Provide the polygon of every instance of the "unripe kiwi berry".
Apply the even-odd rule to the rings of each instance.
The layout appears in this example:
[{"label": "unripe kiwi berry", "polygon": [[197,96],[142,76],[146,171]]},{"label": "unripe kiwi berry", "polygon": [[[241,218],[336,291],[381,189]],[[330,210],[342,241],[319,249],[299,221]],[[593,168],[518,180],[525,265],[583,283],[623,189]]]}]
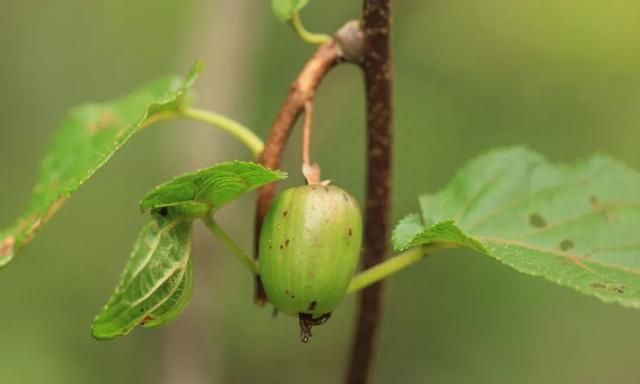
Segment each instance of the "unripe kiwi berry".
[{"label": "unripe kiwi berry", "polygon": [[336,186],[313,184],[288,189],[282,192],[273,203],[264,221],[260,236],[259,253],[259,273],[268,298],[277,310],[286,314],[300,317],[301,327],[305,318],[308,326],[324,322],[342,300],[357,267],[361,246],[362,221],[357,201],[346,192]]}]

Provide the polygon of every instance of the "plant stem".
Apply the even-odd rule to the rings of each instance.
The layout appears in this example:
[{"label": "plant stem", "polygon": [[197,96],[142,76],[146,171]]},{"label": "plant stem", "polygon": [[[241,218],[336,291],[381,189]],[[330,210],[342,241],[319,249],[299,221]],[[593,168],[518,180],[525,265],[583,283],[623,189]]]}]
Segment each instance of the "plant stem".
[{"label": "plant stem", "polygon": [[316,45],[319,45],[327,43],[331,41],[332,37],[326,34],[312,33],[307,30],[302,23],[298,11],[292,15],[291,24],[294,29],[301,38],[308,43]]},{"label": "plant stem", "polygon": [[237,139],[250,149],[254,156],[257,158],[264,149],[264,143],[258,136],[245,126],[225,116],[205,110],[187,107],[180,110],[179,114],[184,117],[190,118],[199,121],[204,122],[222,129]]},{"label": "plant stem", "polygon": [[[364,233],[364,269],[370,268],[384,261],[389,247],[392,165],[393,104],[392,91],[393,82],[390,35],[391,29],[391,0],[363,0],[363,25],[365,40],[362,67],[364,72],[366,93],[367,131],[367,185]],[[382,311],[382,282],[377,282],[362,291],[355,335],[352,346],[351,359],[346,378],[348,384],[363,384],[368,383]]]},{"label": "plant stem", "polygon": [[256,261],[241,249],[230,237],[217,223],[214,219],[207,215],[203,220],[205,224],[215,237],[219,239],[227,248],[242,264],[246,266],[253,275],[258,276],[258,269]]},{"label": "plant stem", "polygon": [[386,278],[395,273],[412,265],[426,257],[427,255],[423,247],[416,247],[410,249],[379,264],[366,270],[361,272],[353,278],[347,290],[348,294],[356,292]]}]

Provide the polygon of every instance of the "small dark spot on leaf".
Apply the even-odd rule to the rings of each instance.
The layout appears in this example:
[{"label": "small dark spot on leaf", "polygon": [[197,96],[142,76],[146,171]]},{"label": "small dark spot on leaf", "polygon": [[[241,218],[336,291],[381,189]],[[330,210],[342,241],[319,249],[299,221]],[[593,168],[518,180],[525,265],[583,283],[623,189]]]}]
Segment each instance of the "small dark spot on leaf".
[{"label": "small dark spot on leaf", "polygon": [[624,292],[624,286],[619,286],[613,285],[608,287],[608,290],[611,291],[621,294],[625,293]]},{"label": "small dark spot on leaf", "polygon": [[154,317],[149,315],[145,316],[140,322],[140,325],[143,326],[149,321],[155,320],[154,319]]},{"label": "small dark spot on leaf", "polygon": [[569,239],[564,239],[560,244],[560,248],[562,251],[566,251],[571,249],[574,248],[575,245],[573,241]]},{"label": "small dark spot on leaf", "polygon": [[163,217],[167,216],[169,212],[167,207],[162,207],[158,210],[158,214]]},{"label": "small dark spot on leaf", "polygon": [[538,213],[531,213],[529,217],[529,223],[534,227],[538,228],[542,228],[546,226],[547,224],[546,220]]},{"label": "small dark spot on leaf", "polygon": [[317,300],[316,302],[315,300],[311,302],[308,307],[308,310],[312,311],[316,308],[317,304]]},{"label": "small dark spot on leaf", "polygon": [[599,289],[605,289],[609,291],[615,292],[620,294],[624,294],[625,290],[625,287],[621,285],[606,284],[604,283],[595,282],[595,283],[588,284],[590,288]]}]

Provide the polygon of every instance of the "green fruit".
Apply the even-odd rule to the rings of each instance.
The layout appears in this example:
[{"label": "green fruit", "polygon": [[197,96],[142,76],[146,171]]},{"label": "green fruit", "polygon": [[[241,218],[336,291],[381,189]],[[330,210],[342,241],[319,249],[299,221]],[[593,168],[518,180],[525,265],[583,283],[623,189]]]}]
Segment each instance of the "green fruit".
[{"label": "green fruit", "polygon": [[268,298],[277,310],[289,315],[299,315],[302,325],[303,320],[312,325],[325,321],[343,298],[357,266],[361,247],[362,222],[359,208],[355,199],[343,190],[334,186],[307,185],[284,190],[274,202],[265,219],[261,232],[259,248],[259,272]]}]

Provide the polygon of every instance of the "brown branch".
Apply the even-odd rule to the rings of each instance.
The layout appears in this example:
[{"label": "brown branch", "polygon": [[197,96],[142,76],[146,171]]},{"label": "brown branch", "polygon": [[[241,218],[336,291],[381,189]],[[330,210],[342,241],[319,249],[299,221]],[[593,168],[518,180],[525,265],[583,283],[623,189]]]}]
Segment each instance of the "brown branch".
[{"label": "brown branch", "polygon": [[[321,45],[310,58],[291,86],[288,94],[279,111],[265,144],[265,148],[260,157],[260,164],[273,169],[279,169],[286,144],[295,123],[305,108],[305,104],[313,100],[317,88],[328,72],[337,64],[347,61],[357,61],[360,49],[363,45],[363,38],[358,22],[349,22],[336,33],[335,38],[332,42]],[[258,190],[258,197],[255,220],[254,257],[258,258],[259,235],[263,220],[270,206],[275,194],[275,184],[270,184]],[[261,305],[268,302],[259,276],[256,280],[255,302]]]},{"label": "brown branch", "polygon": [[[391,204],[393,110],[390,36],[391,22],[391,0],[364,0],[363,15],[365,40],[364,55],[362,65],[365,79],[367,111],[367,188],[364,239],[364,257],[363,268],[367,269],[383,261],[388,249],[390,208]],[[350,384],[363,384],[368,382],[382,310],[382,283],[378,283],[364,290],[361,295],[350,364],[345,381]]]}]

